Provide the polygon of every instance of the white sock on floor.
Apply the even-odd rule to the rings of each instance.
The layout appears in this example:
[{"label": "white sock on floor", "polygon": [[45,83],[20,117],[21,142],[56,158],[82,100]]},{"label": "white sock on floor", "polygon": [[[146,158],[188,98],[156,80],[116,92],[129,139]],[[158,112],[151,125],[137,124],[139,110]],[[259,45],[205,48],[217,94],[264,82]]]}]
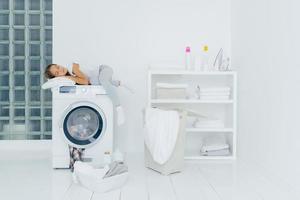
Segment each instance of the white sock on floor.
[{"label": "white sock on floor", "polygon": [[122,106],[118,106],[116,107],[117,117],[117,123],[119,126],[123,124],[124,124],[125,120],[125,118],[124,111]]}]

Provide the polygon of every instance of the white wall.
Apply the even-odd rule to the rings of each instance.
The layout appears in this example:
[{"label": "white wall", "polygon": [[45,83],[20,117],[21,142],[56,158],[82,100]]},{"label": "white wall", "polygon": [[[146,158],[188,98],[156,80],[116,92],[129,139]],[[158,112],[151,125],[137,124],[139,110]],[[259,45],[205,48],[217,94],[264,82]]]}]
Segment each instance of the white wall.
[{"label": "white wall", "polygon": [[253,160],[280,176],[288,182],[298,188],[300,187],[300,161],[299,157],[300,149],[300,125],[299,121],[300,105],[300,64],[299,55],[300,39],[299,12],[300,2],[296,0],[232,0],[232,47],[233,65],[236,66],[239,73],[239,123],[239,153],[244,158]]},{"label": "white wall", "polygon": [[205,44],[209,44],[212,56],[222,47],[230,54],[230,0],[129,0],[123,1],[87,0],[53,0],[53,62],[63,62],[73,59],[78,60],[84,68],[93,67],[101,63],[110,65],[114,68],[116,76],[129,85],[135,90],[135,95],[130,95],[124,91],[120,91],[121,99],[127,115],[127,124],[121,128],[123,149],[130,151],[142,151],[142,120],[141,111],[146,103],[146,86],[147,64],[154,63],[184,64],[184,50],[186,45],[191,45],[193,52],[199,54],[201,47]]}]

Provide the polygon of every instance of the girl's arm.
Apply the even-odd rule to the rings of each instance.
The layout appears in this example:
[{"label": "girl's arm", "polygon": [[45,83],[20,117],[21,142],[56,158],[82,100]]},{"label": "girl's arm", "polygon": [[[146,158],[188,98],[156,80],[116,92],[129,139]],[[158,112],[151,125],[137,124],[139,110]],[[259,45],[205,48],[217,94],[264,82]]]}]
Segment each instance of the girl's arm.
[{"label": "girl's arm", "polygon": [[87,78],[83,78],[76,76],[64,76],[67,78],[72,80],[76,83],[82,85],[89,85],[89,80]]},{"label": "girl's arm", "polygon": [[66,76],[66,78],[68,78],[74,81],[78,84],[83,85],[88,85],[89,83],[88,77],[78,68],[80,68],[79,64],[75,63],[73,63],[72,68],[72,74],[73,72],[74,76]]},{"label": "girl's arm", "polygon": [[88,79],[86,75],[80,70],[80,65],[76,63],[73,63],[72,68],[72,72],[76,77]]}]

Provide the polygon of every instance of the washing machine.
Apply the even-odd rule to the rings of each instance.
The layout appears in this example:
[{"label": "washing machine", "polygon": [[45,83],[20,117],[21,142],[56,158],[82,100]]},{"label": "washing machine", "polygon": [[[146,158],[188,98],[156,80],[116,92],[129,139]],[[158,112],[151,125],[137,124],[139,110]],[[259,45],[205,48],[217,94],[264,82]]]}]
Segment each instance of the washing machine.
[{"label": "washing machine", "polygon": [[106,152],[112,153],[113,147],[113,107],[112,102],[107,95],[105,90],[100,86],[80,85],[76,85],[72,86],[61,86],[52,88],[52,136],[52,142],[53,168],[68,168],[70,159],[69,151],[69,147],[74,147],[84,149],[83,157],[83,161],[96,165],[103,165],[103,159]]}]

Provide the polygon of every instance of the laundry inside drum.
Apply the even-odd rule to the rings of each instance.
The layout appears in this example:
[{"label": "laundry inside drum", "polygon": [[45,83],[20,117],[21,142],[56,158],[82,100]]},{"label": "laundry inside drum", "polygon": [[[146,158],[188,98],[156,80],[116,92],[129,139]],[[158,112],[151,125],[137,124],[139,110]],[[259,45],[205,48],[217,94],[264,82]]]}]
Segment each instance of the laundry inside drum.
[{"label": "laundry inside drum", "polygon": [[79,140],[87,140],[91,138],[97,133],[99,126],[99,119],[97,113],[93,110],[89,108],[81,108],[74,110],[70,115],[67,122],[67,129],[71,136],[76,139]]}]

